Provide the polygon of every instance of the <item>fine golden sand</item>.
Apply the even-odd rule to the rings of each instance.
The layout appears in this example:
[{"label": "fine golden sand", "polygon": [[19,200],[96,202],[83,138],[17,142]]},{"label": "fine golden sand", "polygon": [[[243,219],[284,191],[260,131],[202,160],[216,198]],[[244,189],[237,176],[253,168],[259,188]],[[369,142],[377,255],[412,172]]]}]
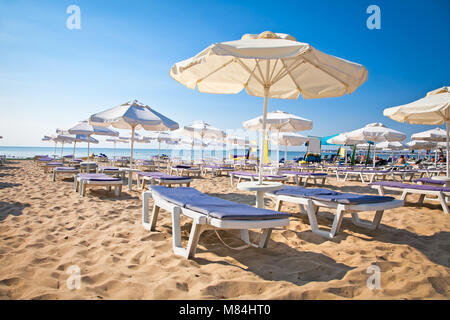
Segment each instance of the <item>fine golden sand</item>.
[{"label": "fine golden sand", "polygon": [[[88,189],[86,197],[82,198],[73,191],[72,179],[60,179],[56,182],[32,161],[11,161],[4,167],[0,167],[0,299],[349,299],[448,299],[450,279],[450,217],[444,214],[438,204],[427,204],[420,208],[410,203],[403,207],[385,212],[379,230],[369,231],[353,226],[348,215],[344,220],[340,233],[331,241],[311,233],[307,217],[297,214],[293,216],[289,227],[274,230],[267,249],[250,248],[242,251],[234,251],[224,246],[211,230],[202,234],[195,259],[190,261],[172,254],[171,217],[166,211],[161,211],[155,233],[147,231],[141,226],[141,192],[135,187],[131,193],[125,185],[120,198],[103,189]],[[231,187],[228,177],[194,179],[192,186],[205,193],[242,203],[254,204],[254,194]],[[349,192],[376,193],[371,188],[357,182],[342,183],[330,178],[327,187]],[[366,270],[373,264],[381,268],[381,288],[370,290],[366,283],[370,274]],[[67,286],[68,270],[75,265],[81,269],[81,289],[69,290]],[[235,231],[219,231],[225,241],[232,246],[243,245]],[[319,224],[324,228],[330,228],[332,215],[327,212],[319,213]],[[190,221],[185,219],[182,228],[185,242],[190,228]],[[297,206],[287,205],[282,209],[297,213]],[[266,198],[266,205],[273,209],[274,203]]]}]

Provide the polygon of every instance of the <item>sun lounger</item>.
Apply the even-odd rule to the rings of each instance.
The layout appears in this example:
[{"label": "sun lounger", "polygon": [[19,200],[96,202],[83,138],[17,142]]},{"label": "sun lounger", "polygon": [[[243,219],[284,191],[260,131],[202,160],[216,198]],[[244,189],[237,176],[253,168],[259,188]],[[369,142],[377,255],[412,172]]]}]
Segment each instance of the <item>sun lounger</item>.
[{"label": "sun lounger", "polygon": [[173,165],[175,166],[171,166],[169,170],[169,174],[175,173],[176,175],[183,176],[188,176],[192,175],[195,176],[200,177],[201,173],[201,169],[199,168],[192,167],[187,165]]},{"label": "sun lounger", "polygon": [[111,167],[107,166],[105,167],[98,167],[97,170],[100,174],[101,173],[108,175],[115,176],[119,176],[119,174],[122,178],[122,179],[124,178],[123,171],[122,173],[118,167]]},{"label": "sun lounger", "polygon": [[53,167],[52,180],[53,182],[56,181],[56,177],[59,175],[67,175],[74,176],[79,173],[79,169],[78,169],[74,167],[55,167],[54,169]]},{"label": "sun lounger", "polygon": [[208,172],[212,173],[211,174],[211,175],[216,176],[223,175],[221,174],[229,175],[229,172],[231,172],[235,170],[234,167],[229,166],[217,165],[206,165],[201,167],[203,176],[204,175]]},{"label": "sun lounger", "polygon": [[[150,191],[143,192],[142,222],[145,229],[153,231],[155,230],[158,215],[160,208],[169,211],[172,217],[173,250],[176,255],[182,256],[188,259],[194,257],[199,238],[202,232],[209,229],[237,229],[241,230],[241,237],[246,243],[250,244],[249,235],[249,229],[262,229],[263,231],[258,244],[252,246],[266,248],[273,228],[289,225],[289,214],[263,209],[258,209],[248,205],[237,203],[207,195],[200,192],[193,188],[179,187],[181,188],[169,188],[161,186],[152,186]],[[187,248],[183,248],[181,244],[181,229],[180,218],[181,214],[193,220]],[[154,203],[152,213],[149,220],[149,200],[152,196]]]},{"label": "sun lounger", "polygon": [[114,187],[114,192],[116,196],[120,196],[122,188],[122,179],[109,176],[105,174],[87,173],[79,173],[74,180],[74,187],[75,191],[79,191],[80,196],[84,196],[86,191],[87,187],[98,186],[104,186],[108,188],[108,192],[112,188],[110,187]]},{"label": "sun lounger", "polygon": [[186,185],[186,187],[189,187],[192,180],[190,177],[175,176],[160,172],[137,172],[137,182],[139,187],[140,185],[141,190],[144,190],[147,181],[152,185],[158,184],[159,185],[164,185],[168,186],[179,185],[179,186]]},{"label": "sun lounger", "polygon": [[380,178],[384,180],[385,180],[387,176],[392,176],[392,174],[391,170],[336,170],[336,176],[337,180],[340,180],[340,175],[343,173],[344,177],[343,181],[347,181],[346,180],[351,177],[356,177],[357,181],[359,177],[359,179],[362,183],[366,183],[367,182],[371,183],[375,180]]},{"label": "sun lounger", "polygon": [[433,178],[417,178],[419,179],[414,179],[413,182],[415,182],[419,184],[432,185],[443,186],[445,185],[445,181],[432,179]]},{"label": "sun lounger", "polygon": [[317,185],[317,180],[321,181],[321,184],[324,185],[326,180],[328,176],[326,173],[301,172],[294,171],[280,171],[279,174],[287,176],[293,178],[296,185],[304,184],[302,185],[306,187],[309,180],[313,180],[315,185],[316,183]]},{"label": "sun lounger", "polygon": [[46,162],[43,167],[44,167],[44,172],[47,173],[51,167],[52,168],[61,167],[65,165],[61,162]]},{"label": "sun lounger", "polygon": [[[281,190],[267,193],[267,195],[276,198],[276,210],[280,212],[283,202],[299,204],[302,212],[308,215],[310,225],[313,232],[329,239],[333,238],[340,228],[345,213],[351,213],[353,224],[370,230],[374,230],[378,228],[384,212],[386,210],[403,206],[403,201],[396,200],[392,197],[365,195],[350,193],[342,193],[327,189],[317,188],[308,188],[292,186],[286,186]],[[319,208],[324,208],[335,209],[336,211],[332,226],[331,231],[320,230],[318,226],[317,218],[316,218]],[[359,219],[358,212],[375,211],[375,216],[372,222],[364,221]]]},{"label": "sun lounger", "polygon": [[443,210],[448,215],[450,211],[445,198],[450,196],[450,188],[441,186],[428,185],[418,184],[411,184],[398,182],[388,181],[384,181],[382,182],[375,182],[370,184],[370,186],[378,191],[380,195],[384,195],[386,190],[389,190],[402,192],[401,200],[406,200],[407,194],[416,194],[420,196],[419,199],[418,204],[422,204],[426,196],[436,196],[441,205]]},{"label": "sun lounger", "polygon": [[141,169],[145,171],[154,171],[159,168],[159,164],[157,164],[152,160],[144,160],[140,165],[140,169]]},{"label": "sun lounger", "polygon": [[96,162],[92,162],[88,161],[89,162],[81,162],[80,165],[80,171],[83,172],[89,173],[94,172],[96,172],[98,166]]},{"label": "sun lounger", "polygon": [[[256,181],[259,179],[259,174],[254,172],[242,171],[234,171],[229,173],[231,185],[233,185],[234,179],[237,178],[239,184],[242,179]],[[283,182],[289,179],[288,178],[288,177],[284,175],[270,174],[263,174],[263,180],[266,181]]]},{"label": "sun lounger", "polygon": [[401,181],[412,181],[414,177],[418,172],[417,170],[393,170],[392,169],[391,174],[393,181],[396,176],[400,177]]}]

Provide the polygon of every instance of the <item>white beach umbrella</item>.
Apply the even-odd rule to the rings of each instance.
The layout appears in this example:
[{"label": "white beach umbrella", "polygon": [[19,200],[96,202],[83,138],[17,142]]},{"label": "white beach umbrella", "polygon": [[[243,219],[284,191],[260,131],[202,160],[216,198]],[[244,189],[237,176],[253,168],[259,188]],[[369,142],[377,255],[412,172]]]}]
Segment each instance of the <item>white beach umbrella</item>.
[{"label": "white beach umbrella", "polygon": [[[267,103],[269,98],[296,99],[301,95],[306,99],[343,96],[352,92],[367,80],[367,71],[363,66],[320,52],[308,44],[299,42],[290,35],[266,31],[258,35],[252,34],[246,34],[239,40],[213,44],[192,58],[175,64],[170,71],[171,77],[189,88],[208,93],[237,94],[245,88],[248,94],[264,98],[262,132],[266,132]],[[260,157],[259,180],[262,184],[262,173],[263,157]],[[262,144],[261,156],[265,151],[265,145]]]},{"label": "white beach umbrella", "polygon": [[374,146],[373,148],[374,152],[373,157],[373,166],[375,166],[375,161],[377,145],[378,142],[390,141],[391,142],[398,141],[402,141],[406,139],[406,135],[403,133],[396,130],[385,127],[382,123],[371,123],[362,128],[349,132],[346,134],[350,139],[370,141],[374,142]]},{"label": "white beach umbrella", "polygon": [[234,136],[232,135],[228,135],[225,140],[226,140],[227,143],[234,145],[238,145],[245,146],[245,145],[249,144],[249,142],[248,138],[244,137]]},{"label": "white beach umbrella", "polygon": [[165,143],[167,144],[172,141],[177,141],[180,139],[172,137],[169,133],[165,132],[153,132],[148,136],[146,138],[157,141],[158,143],[158,157],[160,157],[160,155],[161,143]]},{"label": "white beach umbrella", "polygon": [[429,130],[413,134],[411,137],[412,140],[430,141],[435,142],[445,142],[446,140],[446,130],[439,128]]},{"label": "white beach umbrella", "polygon": [[426,96],[423,98],[408,104],[400,106],[388,108],[384,110],[384,115],[398,122],[406,122],[412,124],[437,125],[446,124],[447,159],[446,164],[446,173],[447,177],[450,177],[450,170],[448,158],[449,158],[449,150],[448,146],[450,142],[449,124],[450,120],[450,87],[444,87],[428,92]]},{"label": "white beach umbrella", "polygon": [[174,130],[179,128],[178,123],[164,116],[148,106],[141,103],[136,100],[134,100],[93,115],[89,119],[89,123],[104,126],[111,126],[118,129],[131,129],[131,141],[130,164],[131,169],[133,165],[133,150],[134,146],[135,130],[143,129],[149,131],[157,131]]},{"label": "white beach umbrella", "polygon": [[[287,132],[283,132],[281,133],[278,132],[271,134],[270,139],[279,145],[284,145],[285,149],[284,161],[288,160],[287,159],[287,147],[290,146],[300,146],[302,145],[309,140],[309,138],[300,134],[293,133]],[[278,153],[278,149],[277,147],[277,151]]]},{"label": "white beach umbrella", "polygon": [[88,143],[88,158],[89,156],[89,147],[91,143],[96,144],[100,143],[99,142],[99,141],[89,135],[83,134],[74,134],[76,135],[71,135],[69,136],[73,137],[74,146],[73,151],[73,158],[75,158],[75,153],[77,141],[78,142]]},{"label": "white beach umbrella", "polygon": [[338,135],[327,140],[327,143],[331,144],[342,145],[356,145],[366,140],[358,140],[349,138],[346,133],[342,133]]},{"label": "white beach umbrella", "polygon": [[385,141],[378,144],[377,145],[377,146],[379,149],[395,151],[396,150],[401,150],[408,149],[408,145],[405,144],[399,141],[392,141],[394,142],[389,141]]},{"label": "white beach umbrella", "polygon": [[57,141],[55,140],[54,139],[55,136],[50,136],[44,135],[44,137],[40,140],[45,141],[53,141],[55,143],[54,148],[54,157],[56,157]]},{"label": "white beach umbrella", "polygon": [[[311,120],[305,119],[295,115],[287,113],[283,111],[278,110],[276,111],[267,113],[266,118],[266,130],[271,131],[275,131],[279,137],[280,132],[294,132],[299,131],[312,130],[313,124]],[[250,130],[262,130],[263,120],[263,115],[244,122],[243,127]],[[279,163],[279,145],[277,142],[277,163]]]},{"label": "white beach umbrella", "polygon": [[[419,150],[417,151],[424,150],[431,150],[437,147],[437,143],[432,141],[416,140],[412,140],[406,144],[410,150]],[[435,164],[436,166],[436,162],[435,160]],[[436,153],[437,155],[437,150]],[[420,157],[420,152],[419,155]]]},{"label": "white beach umbrella", "polygon": [[90,155],[90,146],[91,140],[88,138],[92,135],[96,135],[109,136],[115,137],[119,136],[119,132],[100,126],[90,124],[88,121],[82,121],[67,130],[68,133],[74,135],[80,135],[87,136],[86,141],[87,139],[88,147],[88,158]]},{"label": "white beach umbrella", "polygon": [[55,142],[60,142],[61,144],[61,158],[63,157],[64,143],[70,144],[74,141],[74,137],[72,136],[60,134],[57,135],[52,137]]},{"label": "white beach umbrella", "polygon": [[113,159],[115,160],[116,158],[116,144],[119,143],[129,143],[129,141],[121,138],[119,137],[116,137],[112,138],[108,138],[104,140],[108,142],[113,142],[114,146],[114,155]]},{"label": "white beach umbrella", "polygon": [[[338,135],[327,140],[326,142],[330,144],[342,145],[344,148],[345,149],[345,146],[352,145],[356,145],[364,141],[365,140],[360,140],[350,139],[347,135],[347,133],[342,133]],[[345,164],[347,161],[347,150],[345,150],[345,158]]]},{"label": "white beach umbrella", "polygon": [[192,125],[184,126],[178,130],[177,129],[177,134],[186,136],[196,140],[196,138],[200,139],[201,154],[203,160],[203,139],[215,139],[224,142],[226,135],[223,131],[203,121],[195,121]]}]

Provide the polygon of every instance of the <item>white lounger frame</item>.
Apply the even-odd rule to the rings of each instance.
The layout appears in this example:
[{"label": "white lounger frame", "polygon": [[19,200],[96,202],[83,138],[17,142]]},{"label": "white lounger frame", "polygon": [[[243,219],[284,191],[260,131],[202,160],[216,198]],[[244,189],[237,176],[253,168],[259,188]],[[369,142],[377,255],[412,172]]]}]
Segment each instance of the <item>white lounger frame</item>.
[{"label": "white lounger frame", "polygon": [[[172,222],[173,250],[174,254],[182,256],[187,259],[194,258],[198,242],[200,236],[203,231],[213,229],[237,229],[241,230],[241,239],[248,244],[250,244],[249,229],[264,229],[257,246],[253,244],[254,247],[266,248],[273,228],[285,226],[289,226],[289,218],[285,218],[264,220],[225,220],[209,217],[204,214],[178,206],[156,195],[153,195],[151,191],[146,191],[142,193],[143,204],[142,209],[142,223],[145,229],[151,231],[155,231],[156,223],[160,208],[164,209],[172,214]],[[193,220],[187,247],[183,248],[181,244],[181,229],[180,220],[181,214]],[[153,198],[154,203],[150,220],[149,217],[149,198]]]},{"label": "white lounger frame", "polygon": [[[367,171],[342,171],[336,170],[336,177],[339,182],[340,178],[340,173],[345,175],[344,176],[343,181],[345,181],[351,176],[355,177],[359,177],[362,183],[372,183],[375,179],[376,178],[383,178],[383,180],[386,180],[386,176],[392,176],[392,172],[379,172],[373,171],[375,172]],[[363,177],[366,176],[366,178]]]},{"label": "white lounger frame", "polygon": [[[384,211],[385,210],[400,207],[404,205],[403,200],[393,200],[388,202],[380,203],[356,204],[342,204],[331,201],[321,201],[297,196],[277,195],[270,193],[266,194],[276,199],[276,205],[275,210],[280,212],[283,202],[298,204],[301,213],[307,213],[312,232],[329,239],[333,238],[339,230],[344,216],[347,212],[352,214],[352,221],[354,225],[371,230],[377,229],[381,221]],[[320,230],[318,224],[316,217],[320,207],[332,209],[336,209],[336,211],[332,226],[331,231]],[[376,211],[375,216],[372,222],[364,221],[359,218],[358,213],[366,211]]]},{"label": "white lounger frame", "polygon": [[[238,178],[238,183],[240,183],[242,179],[253,181],[258,181],[259,179],[258,175],[253,176],[249,176],[245,175],[234,174],[230,172],[229,174],[230,178],[231,186],[233,186],[234,178]],[[288,180],[289,178],[286,176],[282,178],[280,177],[281,178],[264,177],[263,175],[263,181],[282,182],[284,182]]]},{"label": "white lounger frame", "polygon": [[176,175],[181,176],[190,176],[191,173],[194,176],[200,177],[201,175],[202,170],[199,168],[192,168],[188,169],[184,168],[176,168],[170,167],[169,171],[168,169],[169,174],[173,174],[174,171]]},{"label": "white lounger frame", "polygon": [[122,180],[116,181],[93,181],[85,179],[83,179],[79,176],[75,176],[74,179],[74,189],[76,192],[79,191],[81,198],[85,195],[87,187],[90,186],[102,186],[106,187],[109,192],[113,186],[114,188],[114,193],[116,196],[120,196],[122,189],[122,185],[123,181]]},{"label": "white lounger frame", "polygon": [[408,194],[416,194],[420,195],[419,199],[418,204],[422,204],[425,199],[425,197],[430,195],[432,196],[436,196],[443,209],[444,213],[450,214],[450,211],[445,198],[450,196],[450,193],[440,191],[432,190],[424,190],[405,188],[377,185],[371,185],[372,188],[378,190],[380,195],[385,195],[385,190],[398,191],[402,192],[400,200],[405,201]]},{"label": "white lounger frame", "polygon": [[230,169],[224,168],[217,168],[205,167],[201,167],[202,175],[206,175],[206,173],[210,172],[212,176],[216,176],[223,175],[224,171],[226,175],[229,175],[230,171],[231,172],[236,170],[233,168],[228,168]]},{"label": "white lounger frame", "polygon": [[305,187],[307,186],[309,180],[313,180],[315,185],[316,183],[317,185],[317,180],[321,181],[321,185],[325,185],[326,180],[328,176],[329,175],[320,175],[320,176],[309,174],[311,175],[301,175],[294,173],[283,173],[283,175],[285,175],[289,177],[293,177],[294,181],[294,183],[298,186],[302,185],[301,184]]},{"label": "white lounger frame", "polygon": [[176,185],[180,185],[180,186],[184,185],[187,187],[189,187],[192,180],[191,178],[173,180],[171,179],[167,179],[156,177],[142,176],[138,174],[137,177],[137,183],[138,187],[142,190],[144,190],[147,181],[149,181],[151,186],[152,185],[165,185],[171,187],[169,186]]},{"label": "white lounger frame", "polygon": [[78,169],[70,170],[55,170],[54,168],[52,175],[52,181],[55,182],[56,180],[56,176],[59,175],[71,175],[75,177],[75,175],[79,173],[79,171]]}]

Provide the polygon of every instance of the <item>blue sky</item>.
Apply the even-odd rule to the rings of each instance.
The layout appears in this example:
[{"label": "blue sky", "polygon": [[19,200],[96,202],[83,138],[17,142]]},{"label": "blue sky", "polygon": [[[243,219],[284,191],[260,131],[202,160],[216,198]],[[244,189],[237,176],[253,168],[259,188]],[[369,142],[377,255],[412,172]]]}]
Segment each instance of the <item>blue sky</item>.
[{"label": "blue sky", "polygon": [[[0,145],[19,146],[47,146],[39,140],[45,134],[52,134],[57,127],[68,127],[92,114],[133,99],[138,99],[184,126],[200,119],[222,129],[236,129],[241,127],[241,122],[262,114],[262,98],[249,96],[245,92],[235,95],[203,94],[186,88],[170,78],[169,71],[173,64],[196,54],[212,43],[239,39],[245,33],[259,33],[266,30],[291,34],[299,41],[309,43],[319,50],[364,65],[368,70],[368,80],[351,95],[337,98],[306,100],[290,100],[270,99],[269,111],[280,109],[313,120],[314,129],[303,134],[317,136],[325,136],[359,128],[370,122],[379,122],[410,135],[433,127],[397,123],[383,116],[383,108],[407,103],[424,96],[428,91],[450,84],[450,43],[446,34],[450,26],[450,0],[418,1],[383,1],[379,0],[343,1],[324,0],[312,1],[251,1],[60,1],[40,1],[0,0],[0,135],[5,136]],[[73,3],[81,8],[81,30],[66,29],[66,8]],[[366,26],[367,15],[366,8],[373,3],[381,8],[381,30],[369,30]]]}]

